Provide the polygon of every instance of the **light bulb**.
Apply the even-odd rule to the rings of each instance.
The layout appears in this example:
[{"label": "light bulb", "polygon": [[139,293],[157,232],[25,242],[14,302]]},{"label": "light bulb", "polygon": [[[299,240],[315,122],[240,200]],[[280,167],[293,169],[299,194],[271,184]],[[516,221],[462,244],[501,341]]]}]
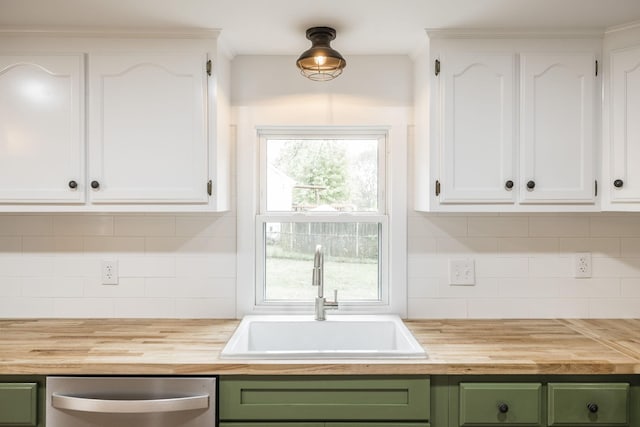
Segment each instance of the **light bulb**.
[{"label": "light bulb", "polygon": [[323,66],[326,62],[327,58],[326,56],[315,56],[314,58],[314,62],[319,66]]}]

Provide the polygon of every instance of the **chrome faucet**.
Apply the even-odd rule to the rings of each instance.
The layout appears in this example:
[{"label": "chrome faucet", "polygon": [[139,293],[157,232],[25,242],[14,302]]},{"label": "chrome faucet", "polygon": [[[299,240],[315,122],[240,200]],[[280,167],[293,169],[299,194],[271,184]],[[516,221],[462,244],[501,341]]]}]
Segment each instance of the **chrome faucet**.
[{"label": "chrome faucet", "polygon": [[337,309],[338,307],[337,290],[334,290],[334,301],[326,301],[324,294],[324,271],[323,273],[324,266],[324,257],[322,247],[321,245],[317,245],[315,249],[312,279],[312,286],[318,286],[318,295],[315,299],[315,320],[326,320],[326,315],[325,311],[328,309]]}]

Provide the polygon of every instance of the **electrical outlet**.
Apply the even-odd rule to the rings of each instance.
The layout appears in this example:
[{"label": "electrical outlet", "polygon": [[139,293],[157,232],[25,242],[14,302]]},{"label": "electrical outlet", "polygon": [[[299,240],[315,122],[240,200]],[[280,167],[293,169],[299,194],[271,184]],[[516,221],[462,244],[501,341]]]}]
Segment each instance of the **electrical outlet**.
[{"label": "electrical outlet", "polygon": [[592,264],[591,253],[576,253],[574,259],[574,276],[577,278],[590,278],[592,275]]},{"label": "electrical outlet", "polygon": [[449,285],[475,285],[475,262],[471,259],[459,259],[457,260],[449,260]]},{"label": "electrical outlet", "polygon": [[118,276],[118,262],[114,260],[102,260],[102,285],[117,285],[119,277]]}]

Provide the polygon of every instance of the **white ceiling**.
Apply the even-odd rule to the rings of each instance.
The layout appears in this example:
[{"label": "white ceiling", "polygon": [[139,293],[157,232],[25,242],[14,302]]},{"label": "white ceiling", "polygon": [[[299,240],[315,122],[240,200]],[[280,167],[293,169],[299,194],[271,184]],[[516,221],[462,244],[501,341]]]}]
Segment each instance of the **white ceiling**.
[{"label": "white ceiling", "polygon": [[233,54],[297,54],[310,46],[304,35],[306,28],[313,26],[333,26],[339,32],[332,46],[344,54],[410,54],[424,37],[425,28],[510,29],[601,29],[640,20],[640,0],[325,0],[321,1],[301,0],[0,0],[0,27],[118,27],[152,29],[172,27],[220,29],[225,42]]}]

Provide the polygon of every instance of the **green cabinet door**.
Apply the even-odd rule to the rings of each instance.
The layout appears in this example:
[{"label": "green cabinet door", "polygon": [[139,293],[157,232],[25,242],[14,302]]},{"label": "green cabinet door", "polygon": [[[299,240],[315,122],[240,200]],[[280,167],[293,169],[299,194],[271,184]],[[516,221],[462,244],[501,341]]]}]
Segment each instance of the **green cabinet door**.
[{"label": "green cabinet door", "polygon": [[609,425],[625,425],[629,423],[629,384],[625,383],[548,383],[548,426],[575,426],[592,424]]},{"label": "green cabinet door", "polygon": [[310,377],[221,377],[219,385],[219,414],[222,421],[257,421],[280,420],[305,421],[422,421],[427,422],[430,416],[429,377],[410,377],[396,376],[383,378],[375,377],[352,377],[318,376]]},{"label": "green cabinet door", "polygon": [[415,423],[397,422],[393,423],[389,422],[350,422],[346,423],[340,422],[330,422],[326,423],[318,422],[315,423],[311,422],[306,423],[292,422],[252,422],[248,423],[228,422],[221,422],[218,427],[430,427],[429,423]]},{"label": "green cabinet door", "polygon": [[37,426],[37,383],[0,383],[0,426]]},{"label": "green cabinet door", "polygon": [[540,383],[460,383],[459,388],[459,426],[466,426],[507,425],[536,426],[541,425],[542,418],[541,413],[542,387]]}]

